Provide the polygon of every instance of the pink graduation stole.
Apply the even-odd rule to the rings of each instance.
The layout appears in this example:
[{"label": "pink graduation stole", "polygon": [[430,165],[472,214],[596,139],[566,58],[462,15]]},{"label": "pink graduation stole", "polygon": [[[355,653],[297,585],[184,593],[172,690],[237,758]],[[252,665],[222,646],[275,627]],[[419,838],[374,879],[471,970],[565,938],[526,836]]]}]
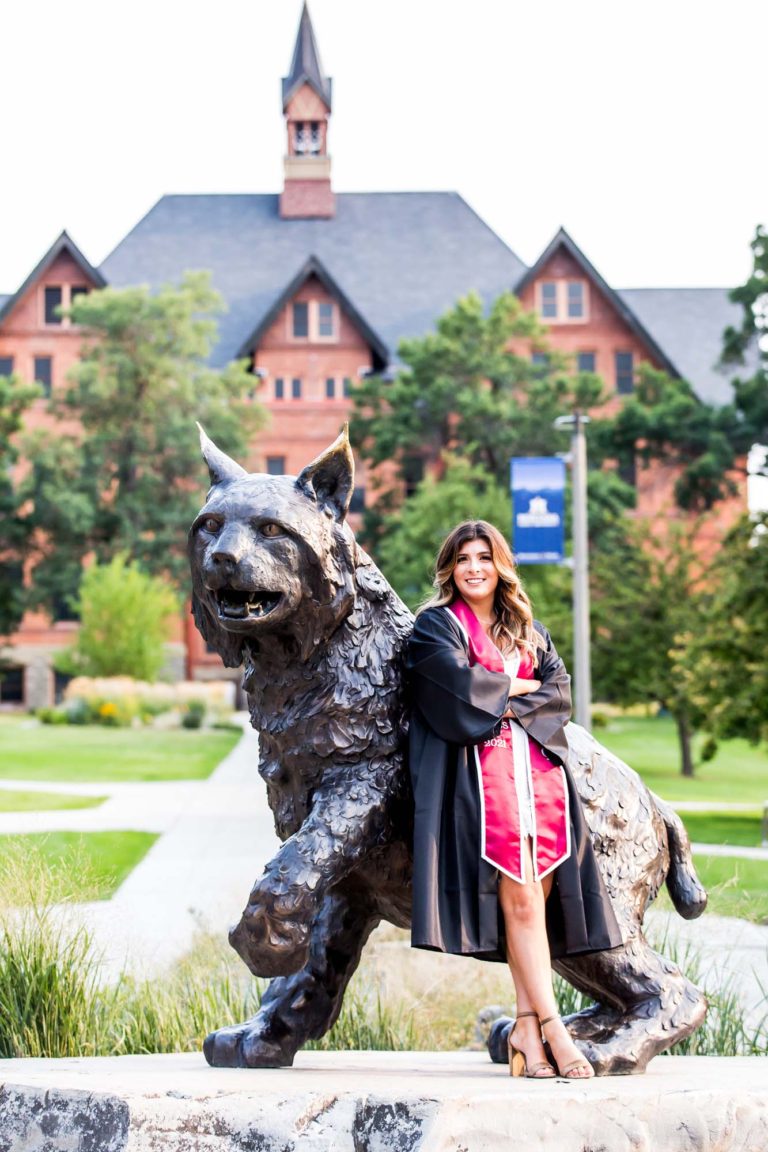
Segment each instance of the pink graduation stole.
[{"label": "pink graduation stole", "polygon": [[[533,738],[529,738],[518,722],[503,719],[499,734],[474,747],[481,803],[481,855],[486,861],[518,882],[525,883],[525,871],[520,832],[520,816],[515,777],[516,772],[528,772],[529,790],[533,798],[534,830],[532,853],[535,880],[540,880],[570,855],[570,826],[567,785],[563,767],[553,762]],[[447,607],[458,620],[467,638],[471,665],[478,663],[490,671],[504,673],[504,661],[500,651],[487,635],[471,608],[462,599],[458,598]],[[527,653],[521,660],[518,676],[527,679],[534,678],[534,666]]]}]

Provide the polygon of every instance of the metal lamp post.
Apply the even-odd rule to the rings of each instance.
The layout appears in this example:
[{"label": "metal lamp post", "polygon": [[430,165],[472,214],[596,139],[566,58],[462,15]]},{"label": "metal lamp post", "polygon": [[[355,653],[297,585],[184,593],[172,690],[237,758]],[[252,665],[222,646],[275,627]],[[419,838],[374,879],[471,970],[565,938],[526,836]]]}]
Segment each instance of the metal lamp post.
[{"label": "metal lamp post", "polygon": [[591,726],[591,681],[589,573],[587,522],[587,454],[584,428],[591,418],[577,411],[572,415],[558,417],[554,422],[555,428],[571,429],[571,449],[573,512],[573,605],[574,627],[574,720],[588,730]]}]

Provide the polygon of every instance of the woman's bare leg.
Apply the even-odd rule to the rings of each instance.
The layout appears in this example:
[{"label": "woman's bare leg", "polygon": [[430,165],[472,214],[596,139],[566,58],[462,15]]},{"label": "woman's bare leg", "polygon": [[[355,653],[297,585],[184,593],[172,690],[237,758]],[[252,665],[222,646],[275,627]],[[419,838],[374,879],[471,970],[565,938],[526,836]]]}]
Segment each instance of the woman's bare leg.
[{"label": "woman's bare leg", "polygon": [[[552,985],[551,960],[546,932],[545,902],[551,888],[552,876],[547,877],[543,882],[534,881],[529,838],[525,843],[526,862],[525,866],[526,884],[520,884],[501,874],[499,882],[499,898],[505,922],[508,960],[515,987],[517,1012],[534,1011],[540,1019],[559,1015]],[[523,1017],[515,1027],[515,1045],[525,1053],[529,1065],[546,1060],[538,1021],[533,1017]],[[558,1066],[563,1067],[582,1057],[561,1021],[557,1020],[547,1025],[546,1036]]]}]

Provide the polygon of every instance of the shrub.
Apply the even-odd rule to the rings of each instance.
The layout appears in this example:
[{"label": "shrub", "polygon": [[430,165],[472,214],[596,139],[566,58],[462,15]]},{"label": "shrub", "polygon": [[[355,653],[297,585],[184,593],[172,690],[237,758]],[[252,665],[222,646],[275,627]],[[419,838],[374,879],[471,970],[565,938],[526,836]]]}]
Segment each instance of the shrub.
[{"label": "shrub", "polygon": [[56,664],[60,671],[91,676],[125,675],[149,681],[155,680],[164,662],[164,644],[169,635],[170,619],[178,609],[175,595],[165,583],[144,573],[136,564],[129,563],[125,555],[118,555],[108,564],[96,564],[86,570],[82,578],[77,606],[81,624],[75,644],[58,657]]},{"label": "shrub", "polygon": [[203,724],[206,713],[206,707],[204,701],[197,699],[191,699],[187,704],[186,709],[182,716],[181,722],[183,727],[189,729],[199,729]]}]

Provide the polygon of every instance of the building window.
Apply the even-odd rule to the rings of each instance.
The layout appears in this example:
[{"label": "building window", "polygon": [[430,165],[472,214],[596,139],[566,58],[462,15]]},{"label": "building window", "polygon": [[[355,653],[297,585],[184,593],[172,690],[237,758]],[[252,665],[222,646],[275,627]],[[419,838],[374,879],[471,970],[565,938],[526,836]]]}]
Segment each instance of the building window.
[{"label": "building window", "polygon": [[268,456],[266,462],[266,470],[268,475],[276,476],[285,475],[285,456]]},{"label": "building window", "polygon": [[44,290],[44,320],[46,325],[62,325],[62,316],[57,312],[62,303],[62,288],[59,286],[46,286]]},{"label": "building window", "polygon": [[292,381],[292,397],[295,401],[301,399],[302,391],[302,383],[301,379],[294,378]]},{"label": "building window", "polygon": [[567,281],[567,314],[570,319],[581,319],[584,315],[584,283],[581,281]]},{"label": "building window", "polygon": [[306,339],[309,335],[309,307],[307,302],[293,302],[293,337],[299,339]]},{"label": "building window", "polygon": [[89,288],[84,285],[73,285],[70,289],[70,304],[74,304],[78,297],[88,294]]},{"label": "building window", "polygon": [[3,703],[24,704],[24,666],[6,666],[0,673],[0,699]]},{"label": "building window", "polygon": [[413,495],[424,477],[424,459],[419,456],[406,456],[403,461],[403,477],[405,485],[405,494],[408,498]]},{"label": "building window", "polygon": [[557,318],[558,313],[557,298],[557,282],[542,282],[540,286],[540,313],[541,317],[550,319]]},{"label": "building window", "polygon": [[537,304],[539,316],[543,319],[563,323],[583,322],[587,319],[588,305],[587,282],[583,280],[564,280],[542,281],[537,283]]},{"label": "building window", "polygon": [[578,372],[585,372],[594,373],[596,370],[596,354],[593,352],[579,352],[577,355],[577,368]]},{"label": "building window", "polygon": [[351,378],[346,377],[343,381],[343,394],[344,398],[350,398],[352,394],[352,382]]},{"label": "building window", "polygon": [[325,383],[326,395],[326,399],[335,399],[336,386],[336,382],[334,378],[327,378]]},{"label": "building window", "polygon": [[42,386],[44,397],[50,397],[52,389],[52,359],[49,355],[42,357],[35,357],[34,362],[34,376],[35,382]]},{"label": "building window", "polygon": [[365,486],[354,487],[349,508],[349,513],[362,513],[365,508]]},{"label": "building window", "polygon": [[617,351],[615,354],[615,365],[616,389],[619,394],[627,394],[633,391],[634,383],[633,352]]},{"label": "building window", "polygon": [[630,456],[624,458],[619,461],[618,474],[622,481],[634,489],[637,483],[636,468],[636,459],[634,453]]},{"label": "building window", "polygon": [[334,337],[334,307],[332,303],[328,302],[319,302],[318,307],[318,337],[327,339]]},{"label": "building window", "polygon": [[8,377],[12,375],[14,366],[14,357],[0,357],[0,377]]},{"label": "building window", "polygon": [[531,362],[534,367],[544,369],[548,369],[550,364],[550,358],[548,354],[541,352],[533,352],[531,356]]},{"label": "building window", "polygon": [[274,396],[275,400],[283,400],[285,392],[284,385],[284,378],[276,378],[274,384]]}]

